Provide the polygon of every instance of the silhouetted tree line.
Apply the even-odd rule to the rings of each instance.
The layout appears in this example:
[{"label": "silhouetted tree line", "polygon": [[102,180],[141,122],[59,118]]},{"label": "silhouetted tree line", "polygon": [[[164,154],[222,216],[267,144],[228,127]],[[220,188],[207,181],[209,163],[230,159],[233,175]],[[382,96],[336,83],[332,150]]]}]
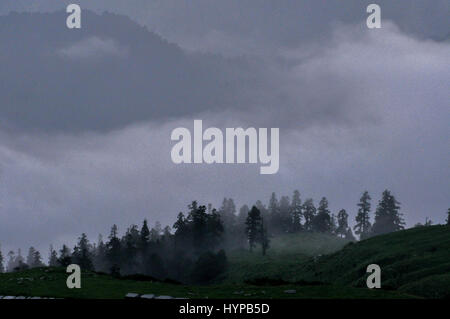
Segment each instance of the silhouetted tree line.
[{"label": "silhouetted tree line", "polygon": [[[160,279],[168,278],[186,283],[207,283],[217,278],[226,271],[227,263],[226,250],[248,248],[251,252],[259,245],[264,256],[270,247],[270,238],[285,233],[318,232],[351,240],[356,240],[348,223],[348,214],[344,208],[335,214],[331,213],[327,199],[323,196],[316,207],[312,198],[301,200],[300,192],[295,190],[291,199],[287,196],[282,196],[279,200],[273,192],[266,207],[259,199],[251,208],[244,204],[237,213],[233,199],[225,198],[218,210],[212,208],[211,203],[207,206],[200,205],[195,201],[190,204],[186,214],[180,212],[173,226],[163,228],[158,221],[151,229],[145,219],[141,226],[131,225],[121,237],[117,226],[113,225],[106,241],[100,236],[95,244],[90,242],[86,234],[82,234],[72,250],[66,244],[57,252],[51,245],[49,256],[48,265],[53,267],[64,266],[75,263],[85,270],[94,270],[119,275],[141,274]],[[371,221],[371,197],[367,191],[363,193],[357,205],[358,209],[355,220],[354,230],[360,239],[404,229],[404,223],[400,209],[400,204],[390,192],[385,189],[375,211],[373,225]],[[21,251],[8,253],[6,267],[4,267],[4,259],[0,250],[0,271],[12,271],[44,266],[41,255],[35,248],[31,247],[25,260],[22,256]],[[450,219],[450,208],[447,223]]]}]

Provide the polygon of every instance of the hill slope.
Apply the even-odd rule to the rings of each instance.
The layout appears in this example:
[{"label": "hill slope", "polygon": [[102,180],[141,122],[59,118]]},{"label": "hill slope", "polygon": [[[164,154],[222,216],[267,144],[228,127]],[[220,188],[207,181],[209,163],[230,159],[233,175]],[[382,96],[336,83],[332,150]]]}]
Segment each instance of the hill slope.
[{"label": "hill slope", "polygon": [[446,298],[450,297],[450,228],[446,226],[421,227],[375,237],[356,243],[347,244],[343,249],[335,253],[302,264],[295,279],[298,280],[319,281],[336,284],[361,287],[365,286],[367,276],[366,269],[369,264],[378,264],[381,268],[382,288],[389,289],[397,289],[401,291],[425,297],[431,297]]}]

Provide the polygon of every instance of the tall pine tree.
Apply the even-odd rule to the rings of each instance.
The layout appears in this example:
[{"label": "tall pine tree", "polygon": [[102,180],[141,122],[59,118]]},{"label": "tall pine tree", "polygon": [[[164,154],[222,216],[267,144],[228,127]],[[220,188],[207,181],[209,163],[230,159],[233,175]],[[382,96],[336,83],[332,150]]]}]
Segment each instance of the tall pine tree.
[{"label": "tall pine tree", "polygon": [[319,206],[317,210],[317,214],[313,219],[312,224],[313,222],[313,230],[317,232],[326,233],[331,233],[332,227],[330,212],[328,208],[328,201],[324,196],[319,203]]},{"label": "tall pine tree", "polygon": [[37,249],[34,253],[33,258],[33,266],[31,266],[35,268],[37,267],[41,267],[45,266],[43,262],[42,261],[42,257],[39,251]]},{"label": "tall pine tree", "polygon": [[141,254],[145,254],[147,251],[150,239],[150,231],[148,225],[148,223],[146,219],[144,219],[143,224],[140,231],[139,236],[139,247],[138,247]]},{"label": "tall pine tree", "polygon": [[313,199],[309,198],[307,199],[306,199],[302,206],[303,216],[305,221],[304,224],[304,229],[308,231],[312,231],[313,229],[313,220],[316,214],[316,209],[313,202]]},{"label": "tall pine tree", "polygon": [[390,192],[389,190],[385,190],[382,195],[382,197],[377,207],[375,215],[375,221],[373,225],[372,230],[373,235],[378,235],[393,232],[404,229],[405,224],[402,217],[401,213],[399,212],[400,208],[400,204]]},{"label": "tall pine tree", "polygon": [[349,227],[348,224],[348,215],[345,209],[341,209],[338,213],[337,218],[337,224],[336,235],[342,238],[345,238],[347,235]]},{"label": "tall pine tree", "polygon": [[357,203],[358,208],[358,212],[356,216],[356,225],[354,226],[355,234],[359,235],[360,241],[368,237],[370,233],[371,229],[370,218],[369,213],[371,208],[371,204],[370,202],[371,198],[367,190],[362,195],[358,204]]},{"label": "tall pine tree", "polygon": [[137,225],[133,225],[128,228],[123,239],[123,249],[122,253],[123,259],[124,272],[129,273],[137,273],[137,258],[139,250],[140,240],[140,234]]},{"label": "tall pine tree", "polygon": [[72,259],[70,249],[64,244],[61,249],[60,252],[60,254],[58,260],[58,264],[64,267],[66,267],[72,263]]},{"label": "tall pine tree", "polygon": [[302,208],[301,203],[300,192],[296,189],[293,194],[291,205],[291,212],[292,230],[293,232],[297,232],[301,230],[302,226],[301,224],[302,218]]},{"label": "tall pine tree", "polygon": [[261,225],[261,214],[259,210],[256,206],[253,206],[248,215],[246,222],[246,233],[249,245],[250,251],[252,251],[258,241],[260,235]]},{"label": "tall pine tree", "polygon": [[34,247],[30,247],[28,253],[26,260],[27,265],[31,268],[34,268],[34,256],[36,251]]},{"label": "tall pine tree", "polygon": [[288,196],[283,196],[280,198],[279,205],[279,213],[278,222],[279,226],[278,231],[284,233],[288,232],[290,231],[292,222],[291,221],[291,204]]},{"label": "tall pine tree", "polygon": [[50,245],[49,254],[49,258],[48,263],[49,267],[55,267],[59,266],[57,254],[56,250],[53,247],[53,245]]},{"label": "tall pine tree", "polygon": [[275,193],[276,192],[273,192],[270,198],[268,207],[269,213],[270,219],[269,217],[269,222],[272,226],[272,230],[277,233],[282,231],[282,220],[280,212],[280,207],[279,202]]},{"label": "tall pine tree", "polygon": [[[231,231],[234,226],[235,226],[236,218],[236,207],[234,202],[232,198],[224,198],[222,205],[218,212],[224,225],[226,231]],[[212,214],[212,209],[211,212]]]},{"label": "tall pine tree", "polygon": [[86,271],[89,270],[94,270],[92,259],[91,247],[88,239],[86,234],[84,233],[79,237],[77,245],[74,247],[73,256],[74,263],[79,264],[80,268]]},{"label": "tall pine tree", "polygon": [[118,227],[114,224],[111,229],[109,237],[109,241],[106,244],[106,253],[108,264],[108,268],[114,276],[120,274],[121,258],[121,245],[120,241],[118,237]]}]

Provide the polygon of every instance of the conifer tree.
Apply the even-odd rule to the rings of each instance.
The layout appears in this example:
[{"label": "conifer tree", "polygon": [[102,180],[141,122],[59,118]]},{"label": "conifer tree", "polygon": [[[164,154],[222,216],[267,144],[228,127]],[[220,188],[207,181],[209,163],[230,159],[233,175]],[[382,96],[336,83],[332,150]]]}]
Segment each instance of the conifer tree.
[{"label": "conifer tree", "polygon": [[123,262],[126,272],[130,273],[134,273],[138,270],[136,269],[137,265],[137,259],[138,251],[140,243],[140,234],[137,225],[133,225],[128,228],[125,234],[123,241],[123,248],[122,252]]},{"label": "conifer tree", "polygon": [[150,239],[150,231],[148,227],[148,223],[146,219],[144,219],[143,224],[140,231],[139,236],[140,236],[139,241],[139,248],[141,252],[141,253],[145,253],[147,251]]},{"label": "conifer tree", "polygon": [[277,233],[282,232],[283,226],[282,217],[281,215],[280,204],[275,193],[276,192],[273,192],[270,198],[268,207],[269,213],[270,218],[268,220],[272,227],[272,230]]},{"label": "conifer tree", "polygon": [[316,209],[313,202],[313,199],[309,198],[307,199],[306,199],[302,206],[303,216],[305,221],[304,224],[304,229],[308,231],[312,231],[313,229],[313,220],[316,214]]},{"label": "conifer tree", "polygon": [[114,224],[111,229],[109,237],[109,240],[106,244],[106,254],[109,266],[108,268],[116,275],[120,273],[121,259],[121,245],[120,241],[118,237],[118,227]]},{"label": "conifer tree", "polygon": [[236,207],[234,202],[232,198],[224,198],[222,205],[218,212],[224,225],[225,229],[231,231],[235,224],[236,220]]},{"label": "conifer tree", "polygon": [[77,245],[74,247],[73,256],[73,262],[80,266],[80,268],[86,271],[90,270],[94,270],[92,259],[91,247],[88,239],[86,233],[81,233],[83,234],[79,237]]},{"label": "conifer tree", "polygon": [[221,241],[224,230],[224,226],[220,215],[215,208],[213,209],[211,214],[207,214],[206,238],[206,242],[204,244],[204,250],[214,250],[218,246],[219,246]]},{"label": "conifer tree", "polygon": [[96,271],[104,272],[108,272],[109,271],[108,267],[107,258],[107,250],[106,245],[103,240],[103,237],[100,233],[98,236],[97,245],[93,259],[93,261],[94,267]]},{"label": "conifer tree", "polygon": [[253,206],[248,215],[246,222],[246,233],[249,245],[250,251],[252,251],[258,241],[261,228],[261,215],[260,211],[255,207],[257,206]]},{"label": "conifer tree", "polygon": [[42,257],[39,251],[37,250],[36,250],[33,255],[33,263],[31,267],[35,268],[38,267],[43,267],[44,265],[42,261]]},{"label": "conifer tree", "polygon": [[270,221],[270,216],[269,209],[259,200],[257,200],[254,206],[260,211],[260,213],[261,217],[267,219],[265,220]]},{"label": "conifer tree", "polygon": [[176,249],[180,249],[187,244],[188,232],[187,223],[185,219],[184,215],[181,211],[177,216],[177,220],[173,225],[173,229],[175,229],[175,247]]},{"label": "conifer tree", "polygon": [[28,253],[26,260],[27,265],[31,268],[35,267],[34,266],[34,261],[35,249],[34,247],[30,247]]},{"label": "conifer tree", "polygon": [[378,235],[393,232],[404,229],[405,224],[403,220],[402,215],[399,211],[400,209],[400,204],[390,192],[389,190],[385,190],[382,195],[382,197],[377,207],[375,215],[375,221],[372,229],[373,235]]},{"label": "conifer tree", "polygon": [[48,263],[49,267],[55,267],[59,266],[58,258],[57,256],[57,252],[54,250],[53,245],[50,245],[49,254],[49,258]]},{"label": "conifer tree", "polygon": [[313,222],[313,230],[319,232],[326,233],[330,233],[332,229],[331,219],[330,212],[328,208],[328,201],[324,196],[319,203],[318,210],[317,208],[317,213],[313,219],[312,224]]},{"label": "conifer tree", "polygon": [[283,233],[289,232],[291,229],[291,205],[290,200],[288,196],[283,196],[280,198],[279,205],[279,214],[277,220],[277,231]]},{"label": "conifer tree", "polygon": [[275,192],[273,192],[269,201],[269,207],[268,205],[269,212],[272,216],[275,215],[277,215],[279,212],[279,205],[278,200],[276,196]]},{"label": "conifer tree", "polygon": [[60,251],[60,256],[59,254],[58,262],[61,266],[66,267],[72,263],[72,259],[71,255],[70,250],[66,245],[63,245]]},{"label": "conifer tree", "polygon": [[338,213],[337,217],[337,221],[338,225],[336,231],[336,235],[342,238],[344,238],[347,236],[348,232],[348,227],[349,229],[348,222],[348,215],[345,209],[341,209]]},{"label": "conifer tree", "polygon": [[371,208],[371,204],[370,202],[371,198],[367,190],[362,195],[358,204],[357,203],[358,208],[358,212],[356,216],[356,225],[354,226],[355,234],[359,235],[360,241],[368,237],[370,233],[371,229],[370,218],[369,213]]},{"label": "conifer tree", "polygon": [[194,201],[189,206],[190,211],[187,218],[187,221],[191,227],[189,228],[192,232],[192,241],[194,250],[198,253],[204,251],[204,245],[206,242],[207,234],[208,216],[206,212],[206,207],[202,205],[198,206],[198,202]]},{"label": "conifer tree", "polygon": [[301,230],[302,226],[301,224],[302,218],[302,206],[301,202],[300,193],[298,190],[295,190],[293,194],[291,205],[291,210],[292,230],[293,232],[297,232]]}]

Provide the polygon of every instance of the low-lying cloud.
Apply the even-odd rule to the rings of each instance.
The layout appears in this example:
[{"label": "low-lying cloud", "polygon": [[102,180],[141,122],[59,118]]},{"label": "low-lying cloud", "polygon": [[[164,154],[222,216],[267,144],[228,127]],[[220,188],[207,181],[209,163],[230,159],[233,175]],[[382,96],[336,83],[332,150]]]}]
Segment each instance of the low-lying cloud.
[{"label": "low-lying cloud", "polygon": [[65,57],[74,59],[97,58],[102,58],[110,56],[117,57],[125,57],[127,54],[127,49],[119,45],[112,39],[102,39],[98,37],[93,36],[82,40],[59,50],[59,54]]}]

